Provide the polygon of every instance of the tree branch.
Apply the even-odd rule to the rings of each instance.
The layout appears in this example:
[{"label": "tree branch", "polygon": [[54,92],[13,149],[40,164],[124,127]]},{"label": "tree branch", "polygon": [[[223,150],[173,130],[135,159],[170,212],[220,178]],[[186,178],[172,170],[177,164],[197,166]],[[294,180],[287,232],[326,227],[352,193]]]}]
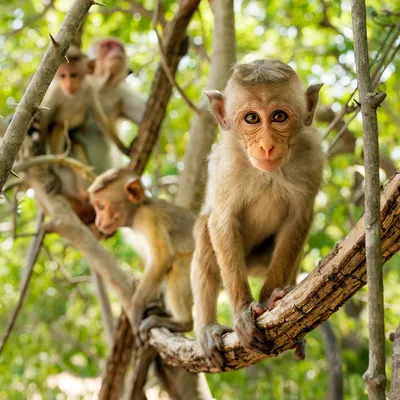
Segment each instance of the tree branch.
[{"label": "tree branch", "polygon": [[24,266],[23,274],[21,274],[20,295],[16,306],[8,322],[4,333],[0,343],[0,355],[4,348],[8,338],[9,337],[17,319],[19,312],[23,305],[29,285],[33,270],[35,264],[38,257],[43,240],[46,232],[42,227],[42,219],[38,217],[38,233],[31,242],[25,267]]},{"label": "tree branch", "polygon": [[58,31],[53,42],[52,39],[44,57],[32,79],[22,99],[17,108],[13,118],[8,127],[4,137],[0,145],[0,191],[2,190],[15,159],[21,147],[32,120],[38,111],[42,100],[52,80],[57,69],[63,60],[66,53],[80,25],[83,21],[90,7],[94,4],[93,0],[75,0],[70,10],[67,14]]},{"label": "tree branch", "polygon": [[[236,334],[231,333],[224,336],[224,353],[227,361],[224,371],[236,370],[258,362],[266,358],[273,357],[293,347],[297,341],[326,320],[362,287],[366,284],[365,230],[363,217],[347,236],[321,261],[316,269],[311,273],[271,310],[258,317],[258,327],[271,342],[271,350],[265,355],[258,354],[242,347]],[[181,366],[192,372],[222,372],[218,369],[209,367],[205,359],[197,352],[195,342],[182,336],[174,335],[165,329],[151,329],[150,344],[155,347],[166,363],[176,366]],[[396,174],[384,188],[381,195],[381,227],[383,261],[385,262],[400,250],[400,174]]]},{"label": "tree branch", "polygon": [[[136,172],[141,175],[149,158],[153,147],[158,138],[161,125],[172,90],[172,86],[165,73],[164,69],[160,63],[157,69],[153,82],[150,96],[147,102],[145,111],[138,132],[137,138],[131,146],[130,155],[131,159],[130,166]],[[182,0],[179,8],[174,18],[167,26],[165,33],[163,45],[165,53],[168,55],[168,68],[174,76],[179,63],[184,54],[185,46],[186,30],[192,16],[198,7],[200,0]]]},{"label": "tree branch", "polygon": [[386,382],[385,363],[384,309],[383,298],[383,279],[379,211],[379,154],[378,129],[376,109],[386,96],[385,93],[374,93],[370,73],[369,66],[365,0],[352,0],[352,13],[355,59],[362,115],[363,134],[364,138],[365,194],[366,248],[368,292],[369,342],[369,362],[368,369],[364,375],[370,399],[385,399],[385,386]]},{"label": "tree branch", "polygon": [[[217,131],[217,123],[215,117],[209,110],[208,101],[205,95],[200,104],[200,114],[194,116],[191,123],[189,139],[186,148],[184,159],[184,169],[180,175],[179,180],[179,187],[175,202],[181,206],[196,211],[200,208],[203,196],[205,185],[207,168],[205,168],[205,162],[215,138]],[[236,60],[236,47],[235,26],[233,6],[233,0],[214,0],[210,2],[214,19],[213,38],[213,45],[209,77],[206,89],[217,89],[222,91],[225,87],[230,75],[230,71]]]}]

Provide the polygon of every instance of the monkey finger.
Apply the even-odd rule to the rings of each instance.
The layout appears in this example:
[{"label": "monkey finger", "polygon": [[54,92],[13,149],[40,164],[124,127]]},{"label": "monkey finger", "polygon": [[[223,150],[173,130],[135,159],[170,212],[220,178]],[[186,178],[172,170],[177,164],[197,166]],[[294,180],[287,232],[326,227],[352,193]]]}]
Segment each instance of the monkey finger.
[{"label": "monkey finger", "polygon": [[295,357],[299,360],[304,360],[306,356],[306,340],[304,339],[300,339],[295,349]]}]

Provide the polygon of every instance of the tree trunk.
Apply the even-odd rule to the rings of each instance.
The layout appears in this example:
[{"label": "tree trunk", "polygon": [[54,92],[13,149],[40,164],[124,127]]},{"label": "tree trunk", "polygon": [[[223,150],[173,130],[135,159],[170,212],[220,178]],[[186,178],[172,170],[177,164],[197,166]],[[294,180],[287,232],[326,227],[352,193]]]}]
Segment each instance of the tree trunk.
[{"label": "tree trunk", "polygon": [[[200,114],[193,117],[184,159],[184,169],[181,174],[179,180],[178,192],[176,198],[176,204],[194,211],[198,211],[202,203],[207,172],[206,161],[217,132],[217,123],[214,117],[208,109],[208,100],[204,97],[200,105]],[[210,3],[214,17],[213,46],[208,84],[206,89],[216,89],[222,91],[225,87],[230,75],[231,68],[234,64],[236,60],[235,29],[233,5],[233,0],[211,0]]]}]

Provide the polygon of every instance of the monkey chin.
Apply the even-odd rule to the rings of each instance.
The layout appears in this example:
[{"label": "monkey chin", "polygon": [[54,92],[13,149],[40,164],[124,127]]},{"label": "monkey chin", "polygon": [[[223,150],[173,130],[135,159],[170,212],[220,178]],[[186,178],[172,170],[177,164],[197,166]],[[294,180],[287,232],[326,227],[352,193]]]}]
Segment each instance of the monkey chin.
[{"label": "monkey chin", "polygon": [[272,160],[262,159],[258,159],[251,157],[250,161],[251,161],[252,165],[258,169],[265,172],[272,172],[277,169],[283,164],[284,160],[282,157]]},{"label": "monkey chin", "polygon": [[96,228],[103,234],[108,236],[112,236],[116,231],[117,230],[114,226],[100,227],[96,225]]}]

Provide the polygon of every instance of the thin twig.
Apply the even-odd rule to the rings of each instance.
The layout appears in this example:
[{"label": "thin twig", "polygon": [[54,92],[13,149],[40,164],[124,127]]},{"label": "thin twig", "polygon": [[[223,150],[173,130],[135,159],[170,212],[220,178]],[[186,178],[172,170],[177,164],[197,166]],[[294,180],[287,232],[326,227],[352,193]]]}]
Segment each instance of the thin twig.
[{"label": "thin twig", "polygon": [[364,143],[365,193],[366,262],[367,266],[369,336],[369,363],[368,368],[363,377],[366,382],[369,400],[385,400],[385,386],[386,382],[385,363],[384,303],[383,298],[383,278],[380,227],[380,195],[378,127],[376,110],[387,94],[373,92],[372,82],[368,60],[368,47],[366,21],[366,11],[365,0],[352,0],[352,13],[355,61],[362,113],[362,119]]},{"label": "thin twig", "polygon": [[24,275],[22,275],[20,287],[20,295],[16,306],[8,322],[4,333],[0,343],[0,355],[4,348],[14,326],[25,299],[31,276],[32,276],[33,268],[35,264],[40,251],[41,245],[46,232],[44,229],[39,229],[39,233],[34,239],[31,243],[26,264],[24,268]]},{"label": "thin twig", "polygon": [[87,179],[91,181],[95,179],[96,175],[93,171],[93,167],[85,164],[75,159],[67,157],[63,154],[59,154],[57,155],[46,155],[34,157],[25,160],[20,162],[15,163],[13,168],[19,172],[24,171],[31,168],[46,164],[53,165],[61,165],[66,166],[80,173]]}]

